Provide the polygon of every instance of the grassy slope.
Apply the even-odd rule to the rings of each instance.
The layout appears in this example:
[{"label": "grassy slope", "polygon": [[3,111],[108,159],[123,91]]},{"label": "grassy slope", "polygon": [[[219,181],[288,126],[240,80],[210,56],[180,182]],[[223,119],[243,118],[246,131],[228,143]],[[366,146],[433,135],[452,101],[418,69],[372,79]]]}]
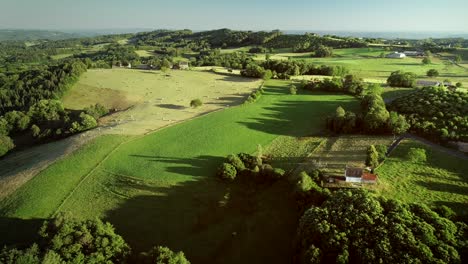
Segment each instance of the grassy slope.
[{"label": "grassy slope", "polygon": [[[377,171],[380,176],[380,186],[377,190],[386,197],[399,199],[406,202],[424,203],[432,205],[446,205],[456,209],[460,212],[468,213],[466,206],[468,202],[468,164],[465,160],[453,157],[414,141],[406,140],[398,147]],[[427,156],[427,162],[423,163],[414,163],[407,160],[406,155],[411,147],[426,148]]]},{"label": "grassy slope", "polygon": [[[292,198],[281,194],[288,192],[288,187],[282,182],[261,190],[226,185],[214,178],[215,169],[227,154],[239,152],[254,152],[258,144],[267,145],[279,136],[302,136],[319,133],[325,116],[340,104],[351,110],[358,105],[352,97],[342,95],[312,94],[286,95],[288,82],[278,81],[268,81],[267,92],[257,103],[228,109],[165,129],[123,145],[115,152],[92,174],[86,179],[62,207],[62,211],[70,211],[77,216],[85,218],[100,216],[110,220],[136,250],[146,250],[154,244],[163,244],[178,250],[183,250],[194,263],[227,263],[268,261],[274,263],[284,263],[290,260],[291,242],[295,232],[296,210]],[[58,177],[54,170],[46,170],[38,176],[36,182],[27,184],[9,199],[25,203],[2,203],[0,208],[9,208],[6,217],[47,217],[56,207],[47,204],[56,204],[64,199],[64,193],[56,192],[49,185],[47,177]],[[87,164],[73,168],[73,159],[65,159],[61,165],[68,169],[67,174],[80,178],[88,171],[77,168],[94,164],[102,158],[90,158]],[[32,188],[45,189],[50,191],[37,192]]]}]

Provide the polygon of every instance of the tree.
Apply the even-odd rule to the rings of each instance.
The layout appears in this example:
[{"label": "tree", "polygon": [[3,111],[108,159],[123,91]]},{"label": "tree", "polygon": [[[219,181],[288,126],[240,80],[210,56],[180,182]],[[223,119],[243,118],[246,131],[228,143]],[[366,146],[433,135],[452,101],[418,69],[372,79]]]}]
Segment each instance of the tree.
[{"label": "tree", "polygon": [[410,128],[410,124],[406,121],[406,118],[402,115],[401,115],[396,112],[390,112],[390,116],[388,122],[388,126],[391,131],[393,135],[400,135],[404,133]]},{"label": "tree", "polygon": [[37,125],[33,124],[31,127],[32,136],[34,137],[38,137],[41,131],[39,127]]},{"label": "tree", "polygon": [[387,80],[387,84],[392,87],[406,87],[410,88],[415,86],[416,84],[416,79],[417,75],[413,73],[409,72],[396,71],[391,73],[391,74]]},{"label": "tree", "polygon": [[217,173],[220,178],[224,180],[230,181],[234,181],[237,175],[237,171],[236,168],[232,165],[228,163],[224,163],[218,168],[218,172]]},{"label": "tree", "polygon": [[372,145],[368,148],[367,152],[366,165],[371,167],[376,168],[379,164],[379,154],[376,149],[374,145]]},{"label": "tree", "polygon": [[14,148],[15,145],[14,144],[11,138],[5,135],[0,134],[0,157],[3,156],[9,151]]},{"label": "tree", "polygon": [[435,69],[431,69],[427,71],[427,76],[430,77],[437,77],[439,76],[439,72]]},{"label": "tree", "polygon": [[463,86],[461,82],[458,82],[454,85],[458,88],[461,88]]},{"label": "tree", "polygon": [[191,264],[186,258],[182,251],[176,253],[166,247],[160,246],[155,247],[148,252],[141,254],[139,263],[146,264]]},{"label": "tree", "polygon": [[289,90],[291,95],[296,95],[297,93],[297,88],[296,86],[292,84],[291,86],[290,84]]},{"label": "tree", "polygon": [[460,64],[462,61],[462,59],[460,55],[457,55],[455,58],[455,62],[456,64]]},{"label": "tree", "polygon": [[317,57],[331,57],[333,54],[333,49],[330,47],[328,47],[323,45],[319,45],[315,51],[314,56]]},{"label": "tree", "polygon": [[427,159],[426,153],[425,149],[419,148],[410,148],[410,149],[407,155],[408,159],[413,162],[418,163],[422,163],[426,161]]},{"label": "tree", "polygon": [[347,190],[342,189],[333,193],[326,201],[319,206],[313,206],[306,210],[299,222],[297,233],[298,257],[299,263],[396,263],[461,263],[462,248],[458,246],[468,240],[464,236],[466,225],[460,225],[440,216],[424,205],[416,204],[405,204],[399,201],[378,198],[373,194],[363,189]]},{"label": "tree", "polygon": [[431,57],[425,57],[424,59],[423,57],[422,64],[426,65],[431,64],[432,64],[432,62],[430,58]]},{"label": "tree", "polygon": [[264,74],[263,75],[263,80],[268,80],[272,78],[273,76],[273,74],[271,70],[265,70]]},{"label": "tree", "polygon": [[203,105],[203,102],[199,99],[193,99],[192,101],[191,99],[190,106],[193,108],[197,108]]}]

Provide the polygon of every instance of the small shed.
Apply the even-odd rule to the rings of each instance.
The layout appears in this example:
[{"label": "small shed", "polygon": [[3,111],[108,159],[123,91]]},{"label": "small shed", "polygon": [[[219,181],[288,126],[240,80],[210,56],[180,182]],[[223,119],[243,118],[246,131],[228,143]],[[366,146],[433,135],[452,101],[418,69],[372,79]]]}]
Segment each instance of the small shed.
[{"label": "small shed", "polygon": [[174,69],[187,70],[189,69],[189,63],[186,61],[180,61],[180,62],[176,64],[175,63],[173,67]]}]

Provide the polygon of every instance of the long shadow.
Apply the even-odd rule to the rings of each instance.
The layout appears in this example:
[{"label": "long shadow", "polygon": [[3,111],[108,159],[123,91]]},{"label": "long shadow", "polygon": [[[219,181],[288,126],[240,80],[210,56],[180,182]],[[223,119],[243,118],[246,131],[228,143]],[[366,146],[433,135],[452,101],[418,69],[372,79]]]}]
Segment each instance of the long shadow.
[{"label": "long shadow", "polygon": [[4,217],[0,217],[0,248],[3,248],[3,246],[9,246],[21,248],[30,246],[39,239],[38,233],[45,219],[24,219]]},{"label": "long shadow", "polygon": [[463,195],[468,195],[468,187],[461,186],[452,184],[433,182],[419,181],[415,182],[419,185],[424,187],[430,190],[442,192],[453,193],[455,193]]},{"label": "long shadow", "polygon": [[223,77],[216,80],[220,81],[244,83],[253,82],[255,82],[259,80],[254,78],[249,78],[240,76],[224,75],[221,76]]},{"label": "long shadow", "polygon": [[[122,199],[122,203],[115,209],[107,212],[105,219],[111,222],[115,226],[117,233],[121,234],[131,246],[133,252],[145,251],[156,245],[164,245],[178,251],[182,250],[192,263],[288,263],[292,256],[292,242],[294,238],[298,216],[294,204],[294,200],[286,195],[289,187],[286,181],[259,189],[238,183],[226,184],[213,177],[200,180],[184,182],[166,187],[162,184],[139,182],[134,182],[130,185],[119,185],[118,188],[127,188],[126,192],[139,194],[127,199]],[[171,162],[178,162],[171,158]]]},{"label": "long shadow", "polygon": [[263,108],[267,112],[258,117],[239,122],[241,124],[249,128],[271,134],[282,135],[297,136],[316,135],[322,133],[325,129],[325,125],[326,117],[334,112],[339,105],[348,110],[354,110],[357,104],[351,100],[337,100],[335,101],[282,101]]},{"label": "long shadow", "polygon": [[187,108],[186,106],[171,104],[156,104],[155,106],[162,108],[177,110],[182,110]]},{"label": "long shadow", "polygon": [[202,177],[205,176],[212,176],[210,175],[206,175],[206,171],[211,168],[215,171],[214,169],[226,159],[224,157],[220,157],[205,155],[199,156],[195,158],[186,158],[166,157],[143,155],[136,155],[129,155],[132,157],[142,158],[151,161],[161,163],[176,164],[176,166],[166,166],[166,171],[169,172],[185,175],[196,176]]},{"label": "long shadow", "polygon": [[237,96],[226,96],[217,98],[217,101],[215,102],[209,102],[205,104],[209,105],[213,105],[226,106],[226,105],[231,106],[240,104],[244,102],[247,98],[249,94],[250,93],[244,93]]}]

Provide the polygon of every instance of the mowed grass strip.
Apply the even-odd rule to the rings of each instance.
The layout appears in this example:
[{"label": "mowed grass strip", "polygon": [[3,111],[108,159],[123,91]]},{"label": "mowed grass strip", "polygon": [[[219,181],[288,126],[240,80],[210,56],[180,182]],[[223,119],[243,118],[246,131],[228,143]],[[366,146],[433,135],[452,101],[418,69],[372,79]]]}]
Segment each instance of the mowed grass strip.
[{"label": "mowed grass strip", "polygon": [[33,218],[47,218],[51,216],[67,196],[75,187],[87,173],[91,171],[103,158],[122,142],[128,139],[128,137],[123,136],[105,135],[94,140],[66,158],[55,163],[40,173],[11,195],[0,201],[0,211],[2,216],[11,217],[17,217],[26,219]]},{"label": "mowed grass strip", "polygon": [[[420,143],[412,140],[405,140],[400,144],[385,162],[377,171],[380,183],[376,190],[385,197],[398,199],[405,202],[422,203],[434,206],[441,205],[445,205],[451,207],[461,213],[467,214],[468,194],[468,163],[466,160],[452,156]],[[407,159],[407,154],[410,148],[422,148],[426,150],[427,158],[427,162],[417,163],[412,162]]]}]

